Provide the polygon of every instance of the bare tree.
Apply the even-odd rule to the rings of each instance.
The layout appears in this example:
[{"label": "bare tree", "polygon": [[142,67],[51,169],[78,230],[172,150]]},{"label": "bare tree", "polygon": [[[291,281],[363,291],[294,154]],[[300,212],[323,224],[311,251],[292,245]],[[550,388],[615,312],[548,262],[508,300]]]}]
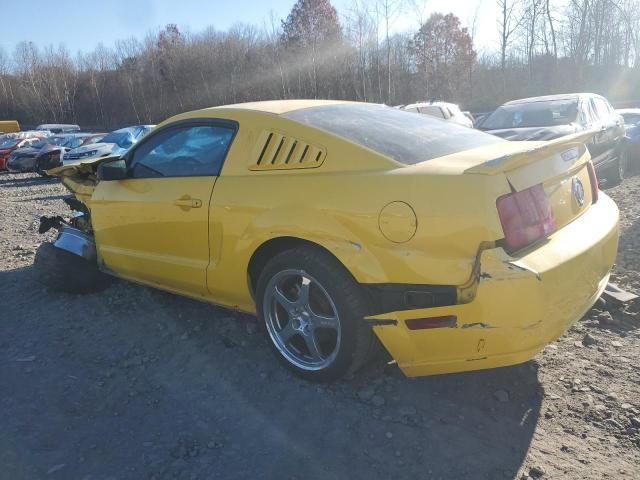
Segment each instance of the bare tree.
[{"label": "bare tree", "polygon": [[387,56],[387,102],[391,102],[392,84],[392,77],[391,54],[390,31],[391,26],[403,9],[404,5],[402,0],[378,0],[379,10],[381,13],[385,29],[385,40]]},{"label": "bare tree", "polygon": [[514,35],[521,24],[522,19],[519,15],[519,4],[517,0],[497,0],[497,5],[499,9],[498,27],[500,50],[500,63],[503,73],[506,67],[506,63],[507,51],[513,40]]}]

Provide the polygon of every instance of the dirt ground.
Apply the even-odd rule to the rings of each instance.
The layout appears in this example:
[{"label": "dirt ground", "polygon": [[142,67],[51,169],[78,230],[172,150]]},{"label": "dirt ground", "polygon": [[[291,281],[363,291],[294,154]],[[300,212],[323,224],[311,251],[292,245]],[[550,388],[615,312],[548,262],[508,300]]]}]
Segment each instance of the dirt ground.
[{"label": "dirt ground", "polygon": [[[117,282],[104,292],[82,296],[54,294],[38,284],[32,266],[35,250],[43,238],[36,232],[39,215],[67,213],[61,199],[66,193],[60,183],[28,174],[0,174],[0,293],[0,479],[32,479],[402,479],[628,479],[640,477],[640,304],[610,314],[596,308],[534,360],[520,366],[473,373],[409,379],[382,359],[357,376],[330,386],[311,385],[290,375],[275,360],[253,318],[125,282]],[[640,293],[640,176],[608,190],[622,210],[623,230],[614,280],[624,287]]]}]

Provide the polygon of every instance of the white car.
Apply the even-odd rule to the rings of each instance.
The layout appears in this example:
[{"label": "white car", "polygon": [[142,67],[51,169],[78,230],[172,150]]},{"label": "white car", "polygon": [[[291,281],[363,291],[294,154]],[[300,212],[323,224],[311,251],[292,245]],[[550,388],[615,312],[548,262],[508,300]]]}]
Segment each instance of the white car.
[{"label": "white car", "polygon": [[473,127],[473,122],[460,109],[458,105],[445,102],[422,102],[403,106],[401,109],[405,111],[428,115],[471,128]]},{"label": "white car", "polygon": [[61,160],[63,165],[74,164],[97,158],[121,154],[125,152],[154,127],[154,125],[138,125],[120,129],[109,133],[98,143],[89,144],[71,150],[62,154]]},{"label": "white car", "polygon": [[80,131],[80,127],[75,124],[42,124],[38,126],[37,125],[36,130],[41,131],[49,131],[54,134],[75,133]]}]

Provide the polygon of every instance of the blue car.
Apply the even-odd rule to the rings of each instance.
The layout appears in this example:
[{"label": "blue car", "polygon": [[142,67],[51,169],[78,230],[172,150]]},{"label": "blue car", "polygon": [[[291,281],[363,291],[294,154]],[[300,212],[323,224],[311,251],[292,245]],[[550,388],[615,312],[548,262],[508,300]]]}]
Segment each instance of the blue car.
[{"label": "blue car", "polygon": [[628,149],[630,160],[633,164],[631,169],[637,172],[640,164],[640,108],[635,109],[621,109],[616,111],[624,118],[625,126],[625,138]]}]

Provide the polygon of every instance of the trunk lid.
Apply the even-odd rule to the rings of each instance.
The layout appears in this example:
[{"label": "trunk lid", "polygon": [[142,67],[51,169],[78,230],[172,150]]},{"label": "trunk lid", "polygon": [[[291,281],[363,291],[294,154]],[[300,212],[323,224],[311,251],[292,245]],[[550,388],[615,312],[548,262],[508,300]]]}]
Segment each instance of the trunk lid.
[{"label": "trunk lid", "polygon": [[589,131],[564,137],[545,143],[537,143],[526,149],[513,152],[491,160],[480,163],[465,170],[464,174],[491,175],[503,174],[509,183],[512,192],[519,192],[539,184],[543,186],[553,212],[557,229],[562,228],[586,211],[593,201],[592,188],[588,167],[590,156],[585,144],[595,133]]}]

